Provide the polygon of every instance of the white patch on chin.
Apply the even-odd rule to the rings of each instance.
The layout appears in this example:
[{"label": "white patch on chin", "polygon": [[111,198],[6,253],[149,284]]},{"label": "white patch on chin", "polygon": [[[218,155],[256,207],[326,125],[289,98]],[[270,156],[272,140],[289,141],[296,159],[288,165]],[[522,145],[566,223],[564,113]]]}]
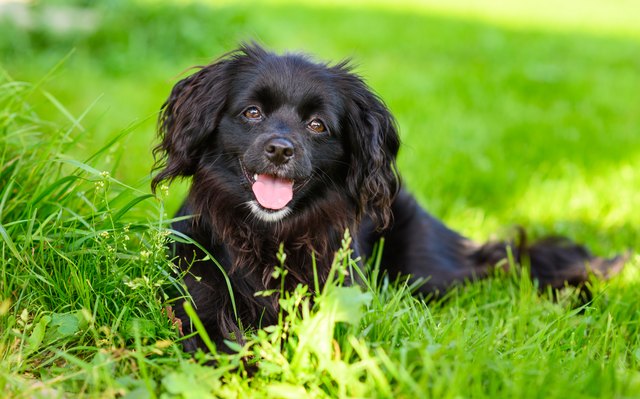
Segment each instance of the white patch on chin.
[{"label": "white patch on chin", "polygon": [[282,219],[291,213],[291,208],[285,207],[279,210],[275,211],[268,211],[263,208],[255,201],[248,201],[247,204],[251,210],[254,216],[265,222],[276,222]]}]

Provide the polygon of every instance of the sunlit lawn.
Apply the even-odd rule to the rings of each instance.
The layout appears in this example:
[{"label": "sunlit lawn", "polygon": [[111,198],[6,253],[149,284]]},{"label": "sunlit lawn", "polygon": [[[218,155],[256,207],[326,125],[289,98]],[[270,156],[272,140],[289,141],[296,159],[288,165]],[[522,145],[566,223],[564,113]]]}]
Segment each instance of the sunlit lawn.
[{"label": "sunlit lawn", "polygon": [[[399,163],[404,182],[430,211],[466,235],[482,240],[520,224],[537,236],[559,232],[586,243],[604,256],[640,247],[640,49],[640,4],[631,1],[487,2],[405,1],[401,2],[272,2],[232,3],[114,1],[95,8],[101,21],[93,33],[60,34],[41,29],[26,31],[0,22],[0,64],[13,80],[42,84],[29,95],[4,78],[0,116],[2,149],[0,225],[2,266],[0,296],[0,385],[7,382],[10,395],[116,394],[186,394],[195,386],[224,397],[251,391],[255,396],[522,397],[603,397],[640,395],[640,364],[637,254],[621,277],[597,288],[595,303],[577,312],[571,294],[557,302],[536,295],[529,283],[511,275],[506,281],[492,280],[456,291],[447,302],[426,305],[393,288],[380,288],[365,299],[350,290],[327,297],[351,307],[364,320],[358,325],[339,324],[335,334],[340,351],[294,346],[308,337],[310,326],[332,316],[322,309],[305,322],[294,321],[292,340],[263,350],[273,357],[252,379],[226,370],[195,366],[173,342],[178,338],[162,313],[166,260],[139,255],[164,242],[159,228],[162,209],[157,201],[143,198],[148,188],[156,113],[174,83],[194,65],[208,63],[243,40],[256,40],[278,51],[305,51],[327,61],[349,57],[398,118],[403,143]],[[130,129],[130,133],[107,148],[73,179],[60,183],[78,164],[65,165],[59,175],[40,161],[60,153],[83,162],[111,138]],[[75,194],[95,191],[104,171],[141,191],[133,191],[110,182],[112,192],[79,199]],[[176,184],[166,202],[168,216],[181,203],[185,184]],[[47,121],[55,121],[65,132],[82,115],[81,128],[70,129],[77,142],[68,143]],[[62,314],[78,316],[71,334],[55,333]],[[156,333],[144,335],[132,327],[140,319]],[[31,338],[40,324],[44,339]],[[356,303],[367,303],[361,316]],[[45,252],[44,242],[58,243]],[[137,287],[150,277],[149,288]],[[20,106],[23,97],[33,110]],[[58,196],[67,188],[75,195]]]}]

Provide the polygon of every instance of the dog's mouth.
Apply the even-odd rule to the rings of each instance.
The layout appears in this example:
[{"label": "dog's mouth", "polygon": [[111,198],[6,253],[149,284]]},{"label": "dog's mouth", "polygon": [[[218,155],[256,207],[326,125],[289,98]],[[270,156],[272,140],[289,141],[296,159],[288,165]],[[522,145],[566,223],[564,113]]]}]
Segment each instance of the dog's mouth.
[{"label": "dog's mouth", "polygon": [[245,177],[249,182],[253,193],[259,205],[268,210],[277,211],[283,209],[293,198],[294,186],[295,180],[267,173],[256,173],[250,174],[242,163],[240,164]]},{"label": "dog's mouth", "polygon": [[281,178],[276,176],[265,174],[254,174],[253,179],[254,181],[251,188],[259,204],[266,209],[279,210],[285,207],[293,198],[293,189],[294,181],[289,179]]}]

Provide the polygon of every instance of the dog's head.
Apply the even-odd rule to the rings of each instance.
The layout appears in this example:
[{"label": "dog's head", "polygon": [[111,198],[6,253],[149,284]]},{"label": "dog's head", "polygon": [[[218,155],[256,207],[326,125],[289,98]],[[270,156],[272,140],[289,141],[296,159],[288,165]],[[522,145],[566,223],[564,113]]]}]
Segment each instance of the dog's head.
[{"label": "dog's head", "polygon": [[181,177],[202,175],[217,179],[215,195],[225,195],[228,200],[244,206],[261,221],[268,223],[292,217],[330,190],[338,191],[354,204],[357,214],[369,214],[381,227],[389,222],[391,202],[400,185],[394,168],[399,142],[394,119],[384,104],[345,63],[331,66],[314,62],[302,55],[276,55],[256,45],[246,45],[177,83],[163,106],[159,122],[160,143],[155,149],[160,170],[151,183],[154,189],[162,181]]}]

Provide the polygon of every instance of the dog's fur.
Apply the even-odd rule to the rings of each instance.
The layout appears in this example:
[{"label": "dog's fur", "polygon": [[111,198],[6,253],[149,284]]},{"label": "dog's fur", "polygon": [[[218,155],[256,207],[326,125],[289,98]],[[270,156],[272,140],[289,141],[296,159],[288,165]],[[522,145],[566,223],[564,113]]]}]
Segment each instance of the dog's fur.
[{"label": "dog's fur", "polygon": [[[198,315],[214,342],[224,351],[223,339],[241,340],[243,328],[274,324],[278,317],[277,298],[253,295],[257,292],[277,288],[272,274],[279,245],[284,244],[287,271],[286,284],[289,289],[300,283],[313,286],[312,258],[314,254],[321,283],[326,279],[334,255],[347,228],[353,233],[354,255],[366,258],[381,236],[386,241],[381,264],[393,278],[399,274],[427,280],[420,288],[421,293],[442,292],[453,284],[486,276],[496,264],[503,264],[510,245],[516,262],[528,258],[532,276],[544,287],[560,288],[566,284],[581,285],[588,279],[589,271],[604,277],[622,268],[622,258],[604,259],[592,256],[584,247],[563,239],[548,239],[529,246],[522,240],[517,243],[495,242],[479,245],[452,231],[422,209],[408,192],[400,188],[395,159],[400,144],[395,121],[386,106],[344,62],[336,65],[318,63],[298,54],[276,55],[256,45],[245,45],[177,83],[163,107],[159,123],[160,144],[156,148],[159,172],[152,181],[154,190],[160,182],[180,177],[192,177],[191,190],[177,216],[195,215],[175,224],[174,228],[199,242],[227,272],[238,313],[235,317],[225,277],[218,267],[193,245],[175,243],[174,250],[181,268],[189,269],[184,278]],[[251,188],[259,174],[293,181],[293,198],[284,206],[263,207]],[[204,346],[197,335],[186,342],[188,351]],[[178,305],[176,311],[190,333],[188,317]]]}]

